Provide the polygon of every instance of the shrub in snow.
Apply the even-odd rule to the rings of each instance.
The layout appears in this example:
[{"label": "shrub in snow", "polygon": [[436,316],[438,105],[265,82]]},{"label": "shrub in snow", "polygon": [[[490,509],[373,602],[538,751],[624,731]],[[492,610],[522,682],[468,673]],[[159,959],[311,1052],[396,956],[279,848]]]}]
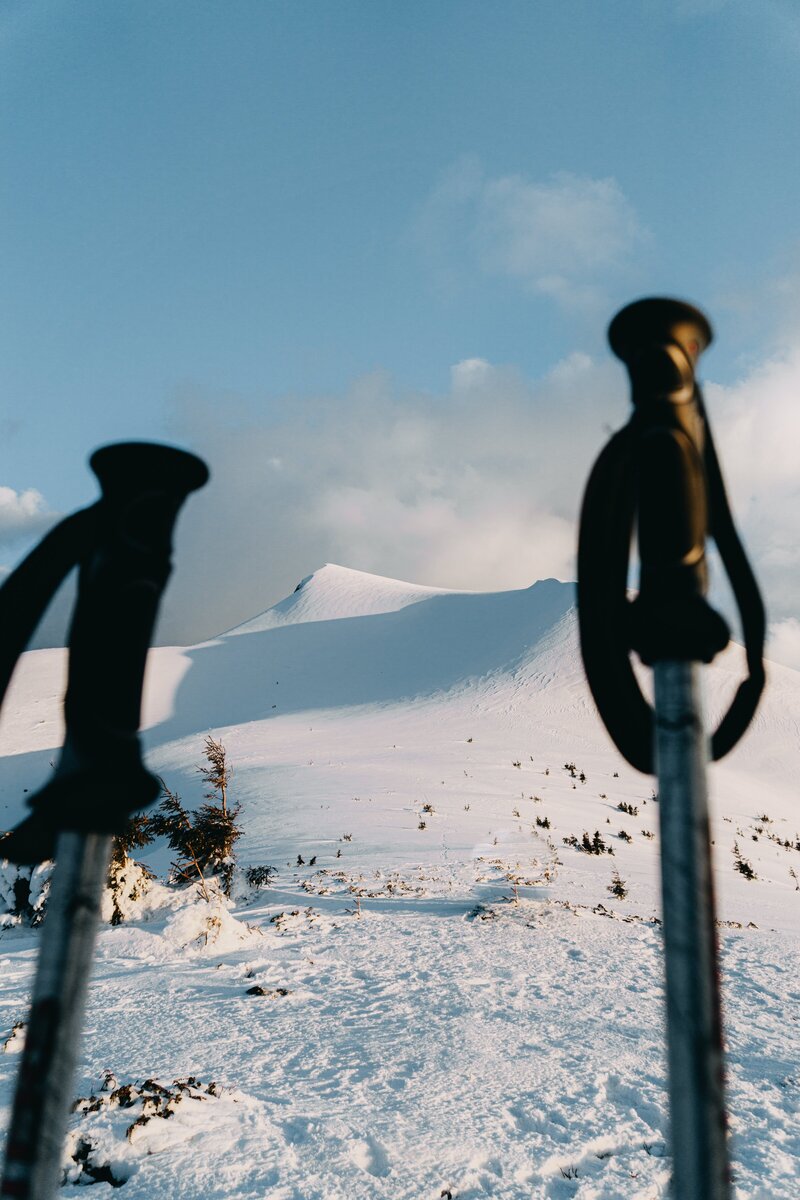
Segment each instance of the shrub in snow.
[{"label": "shrub in snow", "polygon": [[20,1053],[24,1048],[25,1042],[26,1024],[22,1021],[17,1021],[13,1026],[10,1033],[4,1040],[1,1049],[2,1053]]},{"label": "shrub in snow", "polygon": [[250,866],[244,873],[246,881],[249,887],[254,888],[269,887],[276,872],[276,868],[269,866]]},{"label": "shrub in snow", "polygon": [[204,752],[208,766],[199,766],[199,772],[209,787],[205,795],[206,802],[200,809],[195,819],[195,824],[207,849],[207,865],[215,873],[219,874],[225,894],[229,896],[235,863],[234,846],[243,833],[236,822],[241,810],[240,804],[228,805],[228,790],[234,773],[227,763],[226,751],[221,741],[216,741],[209,735],[204,742]]},{"label": "shrub in snow", "polygon": [[624,880],[621,879],[618,870],[615,869],[612,876],[612,882],[608,886],[607,890],[618,899],[625,899],[627,895],[627,886]]},{"label": "shrub in snow", "polygon": [[141,848],[154,841],[148,816],[139,815],[131,818],[123,832],[113,838],[107,881],[107,892],[103,899],[103,917],[115,926],[132,915],[131,905],[145,895],[154,876],[148,868],[131,857],[130,851],[135,848]]},{"label": "shrub in snow", "polygon": [[748,880],[756,880],[757,876],[751,863],[742,856],[739,849],[738,843],[734,842],[733,853],[735,861],[734,868]]},{"label": "shrub in snow", "polygon": [[0,927],[18,924],[40,925],[44,917],[54,863],[48,861],[33,867],[27,866],[21,867],[0,859]]},{"label": "shrub in snow", "polygon": [[598,855],[605,853],[613,855],[614,852],[612,847],[606,845],[597,829],[592,838],[585,830],[579,843],[575,837],[565,838],[562,839],[565,844],[574,846],[586,853]]},{"label": "shrub in snow", "polygon": [[226,1118],[232,1129],[240,1119],[239,1105],[247,1100],[213,1082],[206,1085],[194,1076],[163,1083],[153,1078],[120,1086],[112,1073],[107,1071],[99,1092],[78,1099],[73,1106],[74,1124],[66,1141],[63,1184],[83,1186],[104,1182],[120,1188],[138,1169],[138,1160],[181,1142],[187,1142],[207,1134]]},{"label": "shrub in snow", "polygon": [[162,780],[162,800],[157,810],[148,820],[148,828],[152,837],[164,836],[177,857],[172,866],[172,881],[198,884],[205,899],[210,899],[209,875],[219,876],[224,894],[230,896],[235,868],[234,845],[243,832],[237,823],[241,805],[229,805],[228,793],[232,772],[227,764],[225,748],[222,743],[207,736],[203,750],[209,765],[198,768],[200,773],[209,786],[204,804],[191,813],[184,807],[178,794],[170,790]]}]

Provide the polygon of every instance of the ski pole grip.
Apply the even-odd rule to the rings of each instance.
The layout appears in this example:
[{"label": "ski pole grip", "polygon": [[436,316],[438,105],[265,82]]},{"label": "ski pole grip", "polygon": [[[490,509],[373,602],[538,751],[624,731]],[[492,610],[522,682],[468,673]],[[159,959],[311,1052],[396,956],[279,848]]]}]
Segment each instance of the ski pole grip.
[{"label": "ski pole grip", "polygon": [[[654,712],[640,688],[629,654],[634,649],[644,662],[709,662],[728,643],[729,633],[725,620],[706,603],[706,536],[713,538],[739,610],[749,670],[711,740],[711,758],[723,758],[742,736],[754,714],[765,680],[762,658],[766,619],[757,583],[735,527],[695,371],[698,359],[713,337],[706,317],[691,305],[673,299],[651,298],[628,305],[610,322],[609,339],[612,350],[625,364],[630,375],[634,410],[628,422],[610,438],[592,468],[581,507],[578,555],[578,609],[582,655],[589,686],[601,717],[620,752],[638,770],[651,775],[654,770]],[[632,603],[628,598],[630,555],[635,525],[638,529],[641,570],[639,595]]]},{"label": "ski pole grip", "polygon": [[57,833],[63,830],[110,834],[118,833],[131,813],[155,800],[160,784],[143,766],[138,730],[146,659],[161,597],[171,571],[172,535],[177,515],[188,494],[204,485],[209,475],[206,465],[194,455],[167,446],[145,443],[123,443],[100,448],[89,461],[101,485],[102,496],[96,507],[96,535],[79,568],[78,591],[69,637],[69,675],[65,701],[66,737],[54,777],[29,801],[34,814],[10,835],[8,854],[17,861],[40,861],[52,854]]},{"label": "ski pole grip", "polygon": [[613,353],[624,362],[633,376],[637,364],[649,348],[678,346],[690,362],[693,369],[700,355],[713,341],[713,333],[709,322],[700,310],[684,301],[668,298],[648,298],[631,303],[617,313],[608,328],[608,340]]},{"label": "ski pole grip", "polygon": [[102,495],[96,546],[80,567],[77,598],[70,634],[70,671],[65,703],[67,730],[65,751],[90,764],[115,757],[119,743],[137,737],[145,663],[162,594],[171,571],[172,535],[177,515],[188,494],[204,484],[209,473],[200,459],[183,451],[160,445],[128,443],[100,448],[89,462],[101,485]]},{"label": "ski pole grip", "polygon": [[691,305],[672,299],[647,299],[628,306],[617,315],[609,329],[610,348],[624,361],[630,375],[637,430],[636,489],[637,528],[641,569],[639,596],[631,607],[631,645],[648,664],[669,659],[708,662],[728,643],[727,625],[704,599],[707,586],[706,541],[710,526],[705,465],[706,426],[695,378],[695,363],[712,338],[711,327],[702,313]]}]

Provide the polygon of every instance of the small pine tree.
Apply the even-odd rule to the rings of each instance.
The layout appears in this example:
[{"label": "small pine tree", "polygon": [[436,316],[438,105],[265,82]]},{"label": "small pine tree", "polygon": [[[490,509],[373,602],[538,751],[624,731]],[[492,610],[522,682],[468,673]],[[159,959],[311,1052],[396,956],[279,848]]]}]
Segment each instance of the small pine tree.
[{"label": "small pine tree", "polygon": [[735,861],[734,865],[735,869],[747,879],[752,881],[758,878],[756,873],[751,863],[742,856],[737,842],[734,842],[733,853]]},{"label": "small pine tree", "polygon": [[228,766],[225,747],[221,741],[216,741],[209,735],[205,739],[204,752],[209,766],[199,768],[199,772],[211,789],[205,793],[206,803],[199,808],[195,821],[195,828],[200,838],[201,845],[200,850],[208,867],[221,878],[224,895],[230,896],[235,866],[235,844],[243,832],[236,822],[241,810],[240,804],[229,806],[228,791],[233,775],[232,769]]},{"label": "small pine tree", "polygon": [[222,813],[227,816],[227,793],[233,774],[232,769],[228,767],[225,748],[221,741],[215,741],[211,736],[207,734],[204,745],[204,754],[209,764],[208,768],[201,765],[198,769],[201,776],[212,789],[204,794],[206,799],[213,802],[217,801]]},{"label": "small pine tree", "polygon": [[183,805],[180,796],[168,788],[165,782],[161,780],[162,789],[161,800],[157,810],[149,819],[149,826],[154,838],[164,836],[177,857],[172,864],[172,871],[174,880],[181,883],[198,882],[201,893],[206,900],[210,899],[202,864],[195,843],[195,832],[190,815]]},{"label": "small pine tree", "polygon": [[625,899],[627,895],[627,886],[625,881],[621,879],[618,870],[615,869],[612,875],[612,882],[608,885],[607,889],[612,895],[621,900]]},{"label": "small pine tree", "polygon": [[174,877],[183,883],[196,879],[205,898],[209,899],[207,875],[218,875],[224,894],[230,897],[235,866],[235,844],[243,832],[236,822],[241,810],[240,804],[229,804],[228,793],[233,771],[227,766],[226,752],[222,742],[207,736],[204,745],[204,753],[209,766],[199,766],[199,772],[209,786],[204,803],[192,814],[186,810],[177,794],[170,791],[162,780],[162,801],[149,823],[153,836],[165,836],[178,857],[173,864]]}]

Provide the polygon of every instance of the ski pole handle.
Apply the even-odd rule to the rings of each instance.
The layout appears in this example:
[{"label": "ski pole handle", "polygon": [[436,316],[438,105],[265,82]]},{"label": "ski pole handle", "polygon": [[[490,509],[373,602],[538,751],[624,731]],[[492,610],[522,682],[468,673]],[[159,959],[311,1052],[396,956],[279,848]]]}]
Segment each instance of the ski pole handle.
[{"label": "ski pole handle", "polygon": [[[640,689],[630,658],[633,649],[648,666],[661,662],[711,662],[730,637],[726,621],[707,603],[706,539],[713,538],[739,611],[747,658],[747,674],[711,738],[711,758],[720,759],[737,743],[750,723],[764,685],[763,650],[766,617],[757,584],[734,523],[695,370],[699,356],[712,340],[711,327],[701,311],[674,299],[649,298],[627,306],[613,320],[608,332],[611,348],[627,367],[632,387],[633,415],[600,452],[587,482],[581,510],[578,555],[578,609],[582,655],[589,686],[603,722],[621,753],[638,771],[654,774],[654,711]],[[630,556],[633,533],[637,529],[641,562],[639,595],[632,603],[628,598]]]},{"label": "ski pole handle", "polygon": [[[209,474],[200,459],[183,451],[159,445],[132,443],[108,446],[96,451],[89,462],[103,488],[96,547],[80,569],[77,600],[70,633],[70,675],[65,699],[66,739],[58,771],[67,780],[77,772],[85,773],[94,787],[99,773],[112,764],[116,772],[129,760],[132,766],[140,767],[138,733],[145,664],[161,597],[171,571],[172,533],[179,510],[189,493],[204,485]],[[92,825],[94,832],[114,831]]]},{"label": "ski pole handle", "polygon": [[630,609],[630,643],[647,665],[663,660],[710,661],[728,642],[726,622],[704,601],[707,585],[706,540],[709,530],[709,509],[704,458],[706,435],[705,419],[695,379],[696,360],[712,339],[711,327],[702,312],[679,300],[651,299],[631,304],[616,315],[609,329],[610,348],[625,363],[630,376],[638,439],[635,482],[638,542],[641,566],[639,595]]},{"label": "ski pole handle", "polygon": [[69,638],[69,678],[65,701],[66,737],[54,777],[29,801],[34,813],[3,841],[3,854],[16,862],[38,862],[52,856],[58,831],[115,834],[131,813],[155,799],[160,784],[143,766],[138,732],[145,663],[160,600],[171,570],[171,540],[176,517],[188,494],[205,484],[209,473],[201,459],[181,450],[150,443],[123,443],[98,449],[89,461],[101,485],[102,496],[95,508],[94,538],[80,565],[77,597]]}]

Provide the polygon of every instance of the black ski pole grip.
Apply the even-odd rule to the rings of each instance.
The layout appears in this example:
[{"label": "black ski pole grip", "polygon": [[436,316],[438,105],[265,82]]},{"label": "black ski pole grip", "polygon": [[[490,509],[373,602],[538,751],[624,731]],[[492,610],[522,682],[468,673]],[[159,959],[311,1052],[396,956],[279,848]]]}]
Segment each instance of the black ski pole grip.
[{"label": "black ski pole grip", "polygon": [[[753,715],[764,685],[763,650],[766,618],[758,586],[734,524],[694,367],[713,335],[702,312],[679,300],[654,298],[633,303],[616,315],[609,328],[610,349],[624,362],[630,377],[634,410],[629,422],[612,437],[594,464],[582,501],[578,551],[578,610],[582,653],[587,679],[601,718],[621,753],[638,771],[653,774],[653,710],[641,692],[629,655],[633,649],[647,665],[663,660],[710,662],[729,640],[726,622],[706,601],[707,572],[705,547],[707,536],[714,539],[740,612],[749,672],[710,742],[713,760],[725,755],[743,734]],[[641,562],[639,595],[632,603],[628,598],[630,550],[636,529]]]},{"label": "black ski pole grip", "polygon": [[2,842],[2,855],[18,863],[39,862],[53,855],[57,834],[64,830],[111,835],[120,831],[130,814],[152,802],[160,791],[157,779],[143,765],[138,733],[145,665],[160,600],[171,570],[172,535],[177,515],[188,494],[204,485],[209,475],[206,465],[194,455],[167,446],[145,443],[123,443],[99,449],[89,461],[101,485],[102,496],[95,509],[95,535],[92,546],[80,563],[77,597],[69,637],[69,675],[65,701],[66,737],[54,777],[29,801],[34,813]]},{"label": "black ski pole grip", "polygon": [[695,377],[695,363],[712,338],[711,327],[702,312],[678,300],[654,299],[633,303],[617,314],[609,329],[609,345],[629,370],[638,442],[635,466],[636,519],[640,565],[639,595],[630,607],[629,642],[645,664],[669,660],[708,662],[729,643],[728,625],[705,601],[707,582],[706,540],[710,529],[705,461],[706,424]]}]

